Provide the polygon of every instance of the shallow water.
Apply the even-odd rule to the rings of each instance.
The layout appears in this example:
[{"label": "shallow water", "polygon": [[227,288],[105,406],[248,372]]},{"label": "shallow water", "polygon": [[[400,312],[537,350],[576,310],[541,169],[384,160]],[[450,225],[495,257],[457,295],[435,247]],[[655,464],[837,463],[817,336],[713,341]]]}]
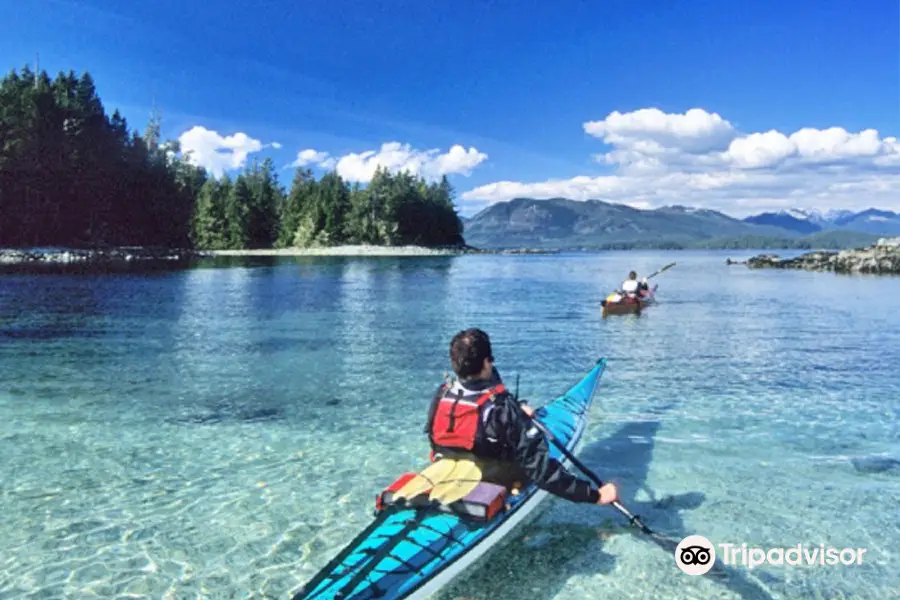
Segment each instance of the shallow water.
[{"label": "shallow water", "polygon": [[[679,540],[688,534],[764,548],[804,545],[867,548],[862,566],[725,566],[716,576],[690,577],[677,570],[672,554],[626,528],[612,509],[548,501],[544,513],[483,565],[440,595],[446,598],[900,598],[900,425],[900,311],[900,278],[857,277],[725,267],[726,252],[647,253],[405,258],[288,258],[151,275],[0,276],[0,540],[0,598],[284,598],[321,567],[370,520],[374,494],[401,471],[422,467],[428,451],[421,430],[428,398],[447,368],[448,339],[460,328],[480,325],[492,335],[499,368],[509,384],[521,373],[521,395],[545,402],[564,390],[602,356],[609,358],[580,457],[600,474],[621,484],[623,503],[655,529]],[[673,260],[679,264],[658,278],[660,303],[639,316],[600,318],[598,302],[632,267],[647,273]]]}]

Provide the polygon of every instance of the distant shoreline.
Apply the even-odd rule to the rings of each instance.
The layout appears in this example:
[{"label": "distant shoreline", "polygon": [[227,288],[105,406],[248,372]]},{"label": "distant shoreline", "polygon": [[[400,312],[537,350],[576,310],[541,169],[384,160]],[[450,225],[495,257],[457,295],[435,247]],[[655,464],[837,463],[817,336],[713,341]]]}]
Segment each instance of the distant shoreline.
[{"label": "distant shoreline", "polygon": [[253,256],[270,257],[315,256],[349,257],[354,256],[387,257],[407,256],[411,257],[477,255],[559,254],[560,250],[531,248],[493,249],[485,249],[468,246],[460,247],[431,247],[411,245],[397,246],[354,245],[339,245],[341,246],[297,248],[226,250],[209,250],[197,252],[202,256]]},{"label": "distant shoreline", "polygon": [[202,259],[214,259],[218,257],[290,257],[313,256],[350,257],[414,257],[480,255],[559,254],[559,250],[548,250],[528,248],[508,249],[482,249],[469,246],[435,247],[408,245],[403,246],[341,245],[328,247],[245,249],[223,250],[172,249],[148,247],[82,248],[49,247],[39,248],[0,248],[0,267],[54,267],[152,265],[185,266]]},{"label": "distant shoreline", "polygon": [[262,256],[266,257],[313,256],[440,256],[489,253],[486,251],[469,247],[432,248],[423,246],[386,246],[364,245],[342,245],[327,247],[289,248],[225,250],[208,250],[198,251],[199,256]]},{"label": "distant shoreline", "polygon": [[17,269],[22,267],[47,268],[111,267],[127,269],[131,266],[187,267],[205,259],[230,258],[347,257],[425,257],[478,255],[495,256],[536,255],[557,255],[563,253],[652,252],[666,253],[670,252],[703,251],[745,253],[759,252],[764,249],[702,249],[634,247],[630,248],[598,248],[584,247],[562,248],[509,247],[503,248],[480,248],[467,245],[438,247],[416,245],[388,246],[363,244],[349,245],[333,246],[243,249],[201,250],[197,249],[130,246],[90,248],[48,247],[0,247],[0,269]]}]

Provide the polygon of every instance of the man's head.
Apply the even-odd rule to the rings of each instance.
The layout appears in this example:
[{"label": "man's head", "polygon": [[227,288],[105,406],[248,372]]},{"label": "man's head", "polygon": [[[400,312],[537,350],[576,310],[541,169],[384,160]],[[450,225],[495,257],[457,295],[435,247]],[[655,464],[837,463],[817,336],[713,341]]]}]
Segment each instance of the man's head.
[{"label": "man's head", "polygon": [[492,348],[489,337],[483,330],[472,328],[456,334],[450,342],[450,354],[451,364],[454,372],[460,380],[487,379],[491,376],[493,366]]},{"label": "man's head", "polygon": [[632,280],[636,280],[637,278],[637,274],[635,271],[631,271],[629,274],[629,279]]}]

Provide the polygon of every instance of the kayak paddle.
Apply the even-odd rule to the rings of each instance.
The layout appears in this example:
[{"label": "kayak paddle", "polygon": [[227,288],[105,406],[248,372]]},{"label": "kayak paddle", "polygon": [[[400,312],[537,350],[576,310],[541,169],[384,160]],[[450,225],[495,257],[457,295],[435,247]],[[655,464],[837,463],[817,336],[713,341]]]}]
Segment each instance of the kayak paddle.
[{"label": "kayak paddle", "polygon": [[[566,457],[573,464],[593,481],[599,488],[603,486],[604,482],[584,464],[580,461],[561,443],[556,438],[537,418],[532,418],[532,423],[542,431],[549,441],[551,441]],[[633,514],[619,502],[615,501],[611,505],[626,517],[631,525],[637,527],[644,533],[652,537],[664,540],[669,544],[674,541],[653,531],[642,522],[639,516]]]},{"label": "kayak paddle", "polygon": [[428,493],[438,484],[446,480],[452,473],[457,465],[456,460],[446,459],[442,459],[431,464],[424,470],[417,474],[394,494],[394,499],[410,499],[423,494]]},{"label": "kayak paddle", "polygon": [[[649,275],[644,278],[648,280],[662,273],[677,265],[673,262],[665,266]],[[624,294],[624,292],[617,289],[612,293],[617,294]]]},{"label": "kayak paddle", "polygon": [[[725,576],[728,580],[725,585],[742,593],[746,590],[754,593],[756,597],[772,599],[772,595],[759,583],[745,579],[740,573],[728,573],[726,568],[717,557],[715,567],[709,572],[710,576],[716,577]],[[677,549],[678,541],[653,531],[641,521],[639,516],[633,514],[619,502],[612,502],[613,507],[626,517],[631,525],[639,529],[668,553],[674,553]],[[579,460],[534,416],[529,419],[570,461],[574,465],[586,475],[600,488],[605,484],[598,476]],[[516,387],[518,392],[518,374]],[[666,269],[675,265],[671,264]]]},{"label": "kayak paddle", "polygon": [[[592,471],[572,454],[539,420],[535,417],[529,417],[530,421],[544,434],[546,438],[556,446],[570,462],[586,475],[597,485],[598,489],[604,485],[603,481]],[[617,500],[611,505],[627,518],[630,524],[638,528],[653,539],[665,545],[661,546],[668,551],[673,552],[677,546],[678,542],[661,534],[654,532],[641,521],[639,516],[633,514]],[[514,398],[518,403],[519,374],[517,374]],[[675,265],[675,262],[657,271],[661,272]]]},{"label": "kayak paddle", "polygon": [[[592,480],[600,489],[604,484],[600,478],[578,459],[535,417],[529,417],[532,422],[545,436],[549,440],[580,470]],[[667,539],[652,531],[640,520],[639,516],[634,515],[620,503],[617,501],[611,504],[626,517],[633,526],[636,526],[648,535],[661,537]],[[514,397],[518,403],[519,397],[518,393],[519,387],[519,374],[517,374],[516,381],[516,388]],[[675,262],[660,271],[675,265]]]},{"label": "kayak paddle", "polygon": [[647,275],[647,279],[649,279],[657,275],[662,273],[671,268],[675,266],[677,264],[674,262],[665,266],[648,276]]},{"label": "kayak paddle", "polygon": [[436,483],[430,494],[430,500],[445,505],[449,505],[465,497],[476,488],[483,478],[481,466],[473,460],[455,460],[454,468],[444,479]]},{"label": "kayak paddle", "polygon": [[[725,565],[717,557],[715,567],[707,574],[713,577],[725,577],[731,582],[725,582],[730,588],[735,589],[743,594],[744,591],[753,592],[755,597],[772,599],[772,595],[759,583],[744,578],[742,574],[728,573]],[[631,525],[638,528],[667,552],[674,553],[677,549],[678,541],[653,531],[642,522],[638,516],[634,515],[618,501],[611,504],[628,519]],[[598,476],[577,459],[562,443],[558,441],[548,429],[535,418],[531,418],[532,423],[541,430],[548,439],[555,444],[567,458],[595,483],[598,487],[602,487],[603,483]]]}]

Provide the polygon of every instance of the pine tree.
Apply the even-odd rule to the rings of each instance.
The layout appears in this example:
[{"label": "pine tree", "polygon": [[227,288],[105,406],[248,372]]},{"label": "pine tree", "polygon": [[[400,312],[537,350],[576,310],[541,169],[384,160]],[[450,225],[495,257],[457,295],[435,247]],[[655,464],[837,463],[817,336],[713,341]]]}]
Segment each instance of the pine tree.
[{"label": "pine tree", "polygon": [[333,171],[323,176],[317,187],[317,206],[322,216],[316,218],[317,224],[322,226],[317,234],[321,243],[335,245],[345,242],[346,220],[350,212],[350,193],[348,187],[338,174]]},{"label": "pine tree", "polygon": [[287,247],[293,244],[302,219],[307,215],[316,193],[317,183],[310,169],[298,168],[295,173],[290,191],[285,200],[280,216],[279,233],[277,241],[277,247]]},{"label": "pine tree", "polygon": [[446,178],[434,184],[406,173],[392,174],[380,167],[367,185],[348,185],[336,171],[324,174],[318,182],[309,169],[297,169],[287,195],[280,185],[272,159],[253,163],[233,181],[226,175],[216,182],[204,170],[187,162],[176,141],[163,141],[160,114],[154,110],[143,136],[130,130],[125,119],[117,110],[108,117],[89,73],[60,72],[52,81],[45,71],[36,72],[27,66],[0,79],[0,246],[66,245],[70,246],[123,245],[193,246],[208,249],[351,243],[444,245],[462,243],[462,226],[453,203],[453,190]]},{"label": "pine tree", "polygon": [[227,238],[228,247],[232,249],[241,249],[249,247],[250,237],[250,207],[254,200],[251,188],[245,175],[241,174],[236,179],[225,204],[225,212],[227,223]]}]

